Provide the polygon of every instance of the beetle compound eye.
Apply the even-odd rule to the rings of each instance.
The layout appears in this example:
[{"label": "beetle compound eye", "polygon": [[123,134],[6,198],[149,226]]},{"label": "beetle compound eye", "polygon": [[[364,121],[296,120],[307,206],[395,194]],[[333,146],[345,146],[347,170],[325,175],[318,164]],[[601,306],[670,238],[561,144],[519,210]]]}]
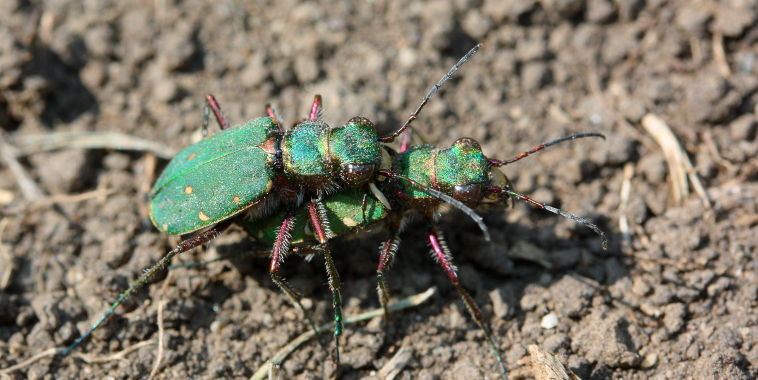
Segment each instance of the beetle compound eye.
[{"label": "beetle compound eye", "polygon": [[464,138],[460,138],[454,142],[454,145],[467,151],[481,151],[481,147],[479,143],[475,140],[467,137],[462,137]]},{"label": "beetle compound eye", "polygon": [[358,116],[352,118],[348,120],[348,124],[350,124],[359,125],[363,127],[368,128],[375,130],[375,127],[373,123],[368,119],[364,117],[360,117]]},{"label": "beetle compound eye", "polygon": [[467,185],[458,185],[454,187],[453,192],[453,197],[458,200],[465,203],[470,204],[478,204],[482,200],[483,194],[483,186],[480,184],[469,184]]},{"label": "beetle compound eye", "polygon": [[350,163],[343,167],[341,174],[342,180],[350,186],[358,186],[370,181],[373,176],[375,169],[375,164],[358,164]]}]

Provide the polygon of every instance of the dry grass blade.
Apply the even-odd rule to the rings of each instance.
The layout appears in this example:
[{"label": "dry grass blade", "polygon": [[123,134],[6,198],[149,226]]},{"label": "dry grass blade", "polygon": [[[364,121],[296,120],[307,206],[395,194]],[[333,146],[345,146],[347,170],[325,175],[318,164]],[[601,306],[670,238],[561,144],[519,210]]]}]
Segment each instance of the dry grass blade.
[{"label": "dry grass blade", "polygon": [[28,135],[15,137],[14,142],[20,154],[25,155],[47,151],[67,149],[106,149],[150,152],[161,158],[166,159],[172,158],[177,152],[163,144],[120,133],[108,132],[62,132],[42,135]]},{"label": "dry grass blade", "polygon": [[[250,380],[262,380],[267,377],[271,366],[279,366],[286,358],[293,351],[302,344],[315,336],[314,331],[310,330],[302,334],[282,348],[268,361],[254,373]],[[435,292],[435,288],[432,287],[421,293],[408,297],[388,306],[389,312],[397,311],[419,305],[429,299]],[[384,311],[381,307],[358,315],[346,318],[344,324],[346,325],[363,321],[383,315]],[[334,322],[321,325],[317,329],[317,333],[322,333],[331,329],[334,327]]]},{"label": "dry grass blade", "polygon": [[731,70],[727,58],[724,47],[723,40],[723,35],[720,33],[714,33],[712,39],[712,47],[714,59],[717,65],[718,69],[720,73],[723,77],[728,78],[731,74]]},{"label": "dry grass blade", "polygon": [[[140,348],[154,343],[153,340],[146,340],[135,344],[123,350],[113,354],[104,356],[91,356],[84,354],[77,354],[74,356],[88,363],[101,363],[116,360],[120,360],[130,353]],[[0,369],[0,375],[4,375],[29,366],[33,364],[37,361],[43,358],[56,355],[60,350],[56,348],[50,348],[30,358],[10,367],[4,369]]]},{"label": "dry grass blade", "polygon": [[57,353],[57,348],[50,348],[36,355],[35,355],[28,359],[10,367],[4,369],[0,369],[0,375],[5,375],[17,370],[24,368],[32,364],[41,359],[46,357],[53,356]]},{"label": "dry grass blade", "polygon": [[695,190],[701,198],[705,207],[710,208],[711,203],[686,153],[681,146],[675,135],[665,121],[656,115],[652,114],[646,114],[642,120],[642,127],[654,138],[661,148],[669,168],[670,180],[672,188],[672,195],[675,206],[680,206],[685,199],[689,197],[690,192],[687,180],[688,176]]},{"label": "dry grass blade", "polygon": [[149,339],[135,344],[126,348],[123,350],[109,355],[99,356],[92,356],[84,354],[79,353],[73,355],[87,363],[100,363],[107,362],[115,360],[121,360],[125,358],[125,356],[134,351],[145,346],[150,345],[155,343],[153,339]]},{"label": "dry grass blade", "polygon": [[13,274],[16,269],[14,259],[10,251],[11,247],[2,242],[2,235],[9,222],[9,218],[3,218],[0,222],[0,263],[4,264],[0,266],[5,269],[0,270],[0,290],[5,290],[10,284]]},{"label": "dry grass blade", "polygon": [[394,380],[407,365],[411,361],[413,352],[412,349],[408,349],[403,346],[396,353],[378,372],[377,375],[380,379],[387,380]]},{"label": "dry grass blade", "polygon": [[631,182],[634,172],[634,164],[628,163],[624,166],[623,177],[620,193],[619,216],[619,230],[622,234],[625,242],[630,246],[631,240],[629,222],[627,212],[628,203],[631,192]]},{"label": "dry grass blade", "polygon": [[45,197],[44,193],[19,162],[17,159],[18,154],[15,148],[8,144],[6,141],[4,133],[0,133],[0,156],[10,170],[17,182],[24,198],[28,201],[34,202]]},{"label": "dry grass blade", "polygon": [[117,193],[116,189],[99,189],[91,191],[75,194],[57,194],[46,197],[39,200],[30,205],[30,209],[42,208],[50,206],[54,204],[76,203],[99,197],[105,197]]},{"label": "dry grass blade", "polygon": [[529,345],[528,350],[530,354],[530,358],[532,374],[536,380],[582,380],[569,369],[564,366],[555,356],[547,352],[540,350],[538,346],[534,345]]},{"label": "dry grass blade", "polygon": [[714,140],[711,130],[706,129],[701,135],[706,146],[714,161],[728,170],[732,173],[736,173],[739,169],[737,167],[722,157]]},{"label": "dry grass blade", "polygon": [[171,282],[174,272],[169,272],[161,287],[160,298],[158,301],[158,313],[157,317],[158,327],[158,349],[153,367],[148,377],[148,380],[152,379],[158,374],[162,360],[164,351],[164,335],[163,312],[166,302],[163,298],[169,283]]}]

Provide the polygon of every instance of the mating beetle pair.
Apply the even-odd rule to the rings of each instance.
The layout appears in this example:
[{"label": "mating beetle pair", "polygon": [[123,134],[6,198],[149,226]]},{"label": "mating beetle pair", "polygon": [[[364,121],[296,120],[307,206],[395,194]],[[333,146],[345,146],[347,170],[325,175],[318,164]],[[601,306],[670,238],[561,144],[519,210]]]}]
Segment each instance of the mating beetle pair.
[{"label": "mating beetle pair", "polygon": [[478,50],[477,46],[467,54],[434,86],[403,126],[387,137],[379,137],[371,122],[363,118],[353,118],[342,127],[330,128],[320,120],[321,98],[315,97],[308,119],[285,131],[272,108],[266,107],[266,116],[230,129],[214,97],[208,96],[203,128],[207,128],[208,110],[212,110],[223,131],[180,152],[171,162],[157,181],[151,194],[150,218],[160,230],[173,235],[195,233],[183,241],[130,286],[92,328],[63,352],[68,353],[104,322],[125,299],[142,286],[157,272],[165,268],[174,256],[212,240],[233,223],[240,223],[261,242],[271,244],[270,271],[273,280],[305,314],[311,328],[316,327],[300,303],[300,295],[279,276],[281,265],[293,241],[298,251],[315,251],[324,256],[333,297],[336,351],[339,360],[339,336],[342,332],[341,300],[339,278],[328,245],[329,239],[379,223],[386,224],[391,236],[382,244],[377,272],[380,301],[386,307],[388,297],[384,283],[384,274],[398,247],[402,221],[408,212],[417,211],[426,216],[431,225],[428,238],[435,257],[460,294],[472,316],[485,333],[500,364],[503,377],[507,378],[500,350],[474,301],[459,284],[452,258],[433,216],[442,202],[449,203],[471,216],[486,233],[486,228],[471,208],[481,205],[503,205],[510,198],[521,199],[584,224],[603,235],[594,224],[514,192],[498,168],[551,145],[570,139],[602,135],[596,134],[576,135],[541,145],[510,160],[502,161],[486,158],[475,141],[461,138],[449,149],[437,149],[426,144],[395,152],[382,144],[392,142],[406,130],[429,100],[447,79]]}]

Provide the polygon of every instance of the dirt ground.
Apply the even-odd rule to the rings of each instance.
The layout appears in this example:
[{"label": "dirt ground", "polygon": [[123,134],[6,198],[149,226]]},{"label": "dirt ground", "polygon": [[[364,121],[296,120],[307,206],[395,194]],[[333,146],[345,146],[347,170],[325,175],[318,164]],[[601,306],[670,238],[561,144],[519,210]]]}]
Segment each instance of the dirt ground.
[{"label": "dirt ground", "polygon": [[[585,227],[521,203],[512,209],[483,212],[494,239],[492,250],[472,223],[451,212],[442,219],[465,286],[473,293],[499,342],[512,378],[529,378],[527,345],[534,344],[555,355],[583,379],[755,379],[758,375],[758,160],[758,5],[752,0],[509,0],[316,2],[276,1],[52,1],[4,0],[0,2],[0,122],[7,144],[0,169],[0,369],[8,368],[53,347],[63,347],[82,334],[127,285],[177,241],[155,231],[146,217],[146,194],[155,175],[168,162],[148,152],[107,149],[23,150],[24,136],[61,132],[119,132],[153,141],[170,153],[189,145],[199,132],[204,94],[215,93],[229,119],[236,123],[263,115],[264,104],[272,102],[289,123],[305,116],[314,93],[324,95],[325,119],[335,126],[356,115],[370,117],[385,134],[400,124],[434,82],[478,40],[484,47],[426,108],[414,127],[430,143],[445,147],[463,135],[479,140],[488,156],[506,159],[550,139],[578,132],[602,132],[608,140],[580,140],[559,145],[505,168],[518,191],[596,222],[610,235],[610,250],[603,252],[598,237]],[[168,282],[155,282],[119,309],[116,317],[75,352],[104,360],[85,362],[80,354],[57,360],[48,355],[0,376],[15,379],[146,379],[158,355],[158,305],[163,302],[164,349],[156,378],[245,379],[290,340],[307,330],[296,311],[268,277],[266,259],[239,258],[202,267],[172,271]],[[343,341],[342,379],[373,377],[402,348],[412,352],[397,379],[497,379],[498,367],[485,341],[445,277],[429,257],[421,224],[410,224],[387,283],[395,300],[435,287],[438,293],[423,305],[396,313],[385,331],[380,320],[348,326]],[[376,248],[382,234],[366,234],[334,244],[348,316],[379,306],[375,292]],[[306,303],[320,322],[331,320],[331,304],[322,261],[287,260],[286,277],[308,297]],[[317,379],[332,376],[335,364],[317,343],[310,340],[282,364],[280,378]],[[180,256],[176,262],[192,262],[250,249],[252,243],[237,229],[202,249]],[[119,357],[109,356],[145,340],[149,342]]]}]

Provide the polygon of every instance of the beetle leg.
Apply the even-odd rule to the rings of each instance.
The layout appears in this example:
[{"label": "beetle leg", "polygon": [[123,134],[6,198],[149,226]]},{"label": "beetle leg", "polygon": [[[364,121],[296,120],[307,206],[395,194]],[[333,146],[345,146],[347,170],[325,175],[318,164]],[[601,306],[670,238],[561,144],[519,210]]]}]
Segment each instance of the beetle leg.
[{"label": "beetle leg", "polygon": [[276,110],[271,104],[266,104],[265,109],[266,115],[274,120],[278,127],[280,132],[285,132],[284,125],[284,123],[281,117]]},{"label": "beetle leg", "polygon": [[367,221],[367,217],[366,212],[367,206],[368,192],[364,192],[361,203],[361,210],[362,216],[364,223]]},{"label": "beetle leg", "polygon": [[208,136],[208,128],[210,112],[212,111],[217,122],[221,130],[229,129],[229,123],[225,118],[217,101],[213,95],[210,94],[205,97],[206,102],[203,109],[202,126],[202,133],[203,137]]},{"label": "beetle leg", "polygon": [[[302,296],[287,283],[279,273],[282,264],[285,257],[289,251],[289,247],[292,229],[295,223],[296,219],[293,209],[285,217],[279,228],[271,254],[270,271],[270,275],[273,281],[303,313],[306,320],[310,327],[314,332],[316,337],[319,336],[317,328],[309,313],[302,304],[301,300]],[[321,340],[317,338],[317,341],[323,346]]]},{"label": "beetle leg", "polygon": [[324,256],[329,286],[332,295],[335,329],[334,333],[335,341],[335,361],[339,370],[340,360],[339,353],[340,349],[339,342],[339,338],[343,331],[343,322],[341,296],[341,288],[339,275],[330,252],[328,241],[333,235],[329,228],[325,210],[323,203],[319,200],[311,200],[306,206],[309,212],[310,221],[319,242],[319,250]]},{"label": "beetle leg", "polygon": [[391,222],[390,231],[390,237],[380,245],[380,253],[379,262],[377,268],[377,292],[380,303],[384,311],[385,321],[389,320],[389,312],[387,306],[389,302],[389,294],[386,287],[384,279],[384,274],[389,268],[399,247],[400,241],[399,232],[400,234],[399,223]]},{"label": "beetle leg", "polygon": [[401,146],[399,152],[400,153],[401,153],[405,152],[408,148],[410,144],[411,134],[413,130],[411,129],[407,129],[402,133],[401,140]]},{"label": "beetle leg", "polygon": [[308,120],[313,121],[315,121],[321,119],[321,114],[323,110],[322,99],[320,95],[315,95],[314,98],[310,111]]},{"label": "beetle leg", "polygon": [[174,256],[201,245],[219,236],[225,230],[229,227],[232,221],[228,220],[218,224],[211,228],[193,237],[184,240],[156,263],[148,268],[138,279],[131,283],[128,289],[120,294],[117,300],[110,307],[102,317],[84,334],[78,338],[70,345],[59,354],[66,356],[75,348],[85,340],[108,319],[115,311],[127,298],[147,284],[154,275],[168,266]]},{"label": "beetle leg", "polygon": [[434,257],[456,289],[470,314],[477,324],[483,331],[495,355],[500,367],[503,378],[507,380],[506,368],[497,341],[486,324],[481,311],[467,291],[460,284],[450,252],[437,226],[433,224],[427,235]]}]

